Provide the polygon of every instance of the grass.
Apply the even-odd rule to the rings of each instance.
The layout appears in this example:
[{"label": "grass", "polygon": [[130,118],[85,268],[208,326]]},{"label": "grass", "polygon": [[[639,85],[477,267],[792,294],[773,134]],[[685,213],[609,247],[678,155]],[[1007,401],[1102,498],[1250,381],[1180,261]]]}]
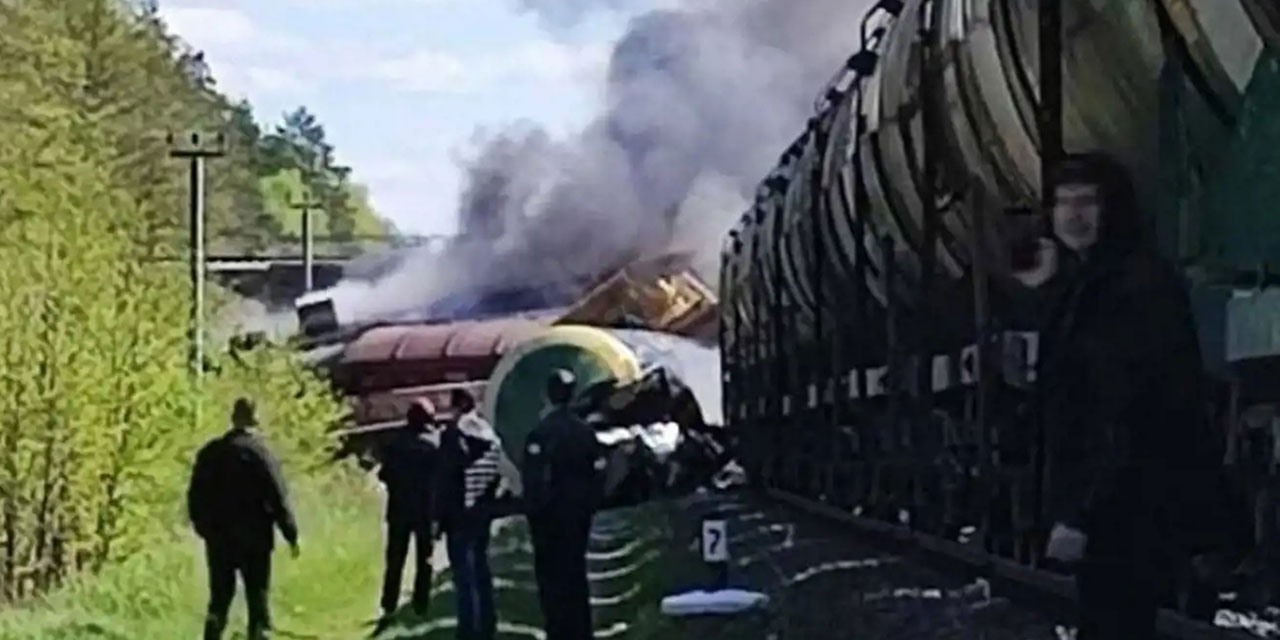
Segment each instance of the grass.
[{"label": "grass", "polygon": [[[362,624],[376,611],[382,550],[380,498],[365,481],[340,475],[297,487],[296,506],[302,532],[302,556],[294,561],[281,544],[273,563],[272,607],[275,624],[282,631],[302,637],[351,639],[368,635]],[[86,576],[42,599],[0,613],[0,638],[7,640],[200,638],[207,595],[203,548],[195,535],[182,530],[158,547],[94,576]],[[242,636],[245,623],[243,593],[238,591],[226,637]]]},{"label": "grass", "polygon": [[[281,544],[273,563],[272,612],[279,637],[321,640],[355,640],[369,637],[379,595],[383,557],[382,498],[366,478],[340,474],[297,486],[295,498],[302,532],[302,556],[295,561]],[[207,594],[202,544],[187,530],[178,530],[163,544],[97,575],[87,576],[42,599],[0,612],[0,640],[165,639],[200,637]],[[685,546],[687,532],[673,529],[674,504],[655,504],[603,516],[622,519],[642,541],[620,565],[649,557],[628,579],[609,584],[603,595],[615,595],[637,587],[625,603],[595,608],[597,629],[621,622],[628,626],[627,638],[673,637],[670,621],[663,621],[657,610],[661,597],[698,579],[699,565]],[[524,521],[516,519],[495,536],[491,545],[491,564],[497,583],[495,599],[501,621],[499,640],[540,637],[541,620],[532,573],[532,560]],[[378,639],[442,640],[453,637],[454,599],[447,571],[438,571],[434,577],[435,590],[427,620],[417,619],[408,611],[401,611],[392,627]],[[238,592],[225,638],[243,638],[245,622],[243,594]],[[405,586],[412,585],[411,567],[406,567]]]}]

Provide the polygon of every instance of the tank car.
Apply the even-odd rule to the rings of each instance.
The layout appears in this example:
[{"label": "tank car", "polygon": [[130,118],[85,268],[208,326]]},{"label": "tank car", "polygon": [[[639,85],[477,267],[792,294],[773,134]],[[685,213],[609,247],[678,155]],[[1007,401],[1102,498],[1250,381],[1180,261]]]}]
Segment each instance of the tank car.
[{"label": "tank car", "polygon": [[572,408],[595,429],[598,441],[608,450],[604,508],[632,505],[655,498],[682,494],[705,482],[726,464],[728,448],[723,438],[718,360],[714,348],[687,338],[647,330],[558,325],[526,341],[502,357],[486,385],[483,406],[495,426],[512,461],[521,467],[525,440],[547,408],[546,381],[556,367],[571,370],[580,382]]},{"label": "tank car", "polygon": [[[762,182],[752,206],[729,232],[722,250],[720,289],[725,413],[740,445],[738,455],[756,482],[952,537],[969,525],[981,525],[993,549],[1030,561],[1034,548],[1034,474],[1026,415],[1038,347],[1036,305],[1008,286],[1010,209],[1037,209],[1041,196],[1041,120],[1053,104],[1041,104],[1037,0],[882,0],[851,35],[852,56],[818,97],[814,116]],[[1228,463],[1262,490],[1275,454],[1244,436],[1277,426],[1280,302],[1267,266],[1280,257],[1280,217],[1275,210],[1280,164],[1273,155],[1280,136],[1280,12],[1270,0],[1117,0],[1063,3],[1061,145],[1065,151],[1105,150],[1129,166],[1162,251],[1186,269],[1215,396],[1214,410],[1228,440]]]}]

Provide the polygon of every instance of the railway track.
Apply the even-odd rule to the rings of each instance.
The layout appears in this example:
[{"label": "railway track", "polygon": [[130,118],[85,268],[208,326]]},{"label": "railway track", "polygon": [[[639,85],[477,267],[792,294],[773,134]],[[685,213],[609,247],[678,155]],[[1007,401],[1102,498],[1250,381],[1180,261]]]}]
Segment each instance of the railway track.
[{"label": "railway track", "polygon": [[[718,638],[773,640],[888,640],[898,638],[964,640],[1032,640],[1069,638],[1075,588],[1071,579],[996,558],[976,548],[915,533],[906,528],[858,517],[783,492],[703,493],[679,500],[602,513],[593,526],[587,562],[596,639],[605,640],[707,640]],[[712,515],[727,521],[731,553],[730,586],[763,592],[771,598],[767,607],[735,616],[667,618],[658,611],[662,596],[703,587],[710,576],[696,554],[701,519]],[[516,517],[503,524],[495,536],[491,553],[499,621],[499,639],[545,639],[533,573],[532,552],[524,522]],[[446,569],[438,574],[430,619],[405,626],[381,638],[447,639],[455,634],[452,587]],[[1262,635],[1221,628],[1163,610],[1158,624],[1163,638],[1181,640],[1245,640]]]},{"label": "railway track", "polygon": [[[1043,638],[1068,637],[1075,604],[1074,580],[987,554],[982,549],[914,532],[908,528],[858,516],[785,492],[769,491],[764,494],[742,494],[706,511],[726,512],[741,578],[749,583],[770,584],[792,602],[805,592],[788,592],[788,586],[842,573],[844,577],[827,579],[821,593],[844,594],[846,613],[821,614],[858,620],[858,634],[820,637],[894,638]],[[1240,640],[1266,636],[1192,620],[1170,610],[1161,610],[1158,624],[1161,637],[1173,640]],[[805,627],[817,624],[804,616],[796,616],[788,624]],[[764,637],[819,637],[777,635]]]},{"label": "railway track", "polygon": [[730,586],[764,592],[771,598],[767,609],[732,618],[670,620],[671,632],[654,637],[695,638],[758,638],[762,640],[936,638],[963,640],[1030,639],[1055,638],[1065,618],[1008,598],[992,583],[949,567],[941,568],[904,549],[858,534],[841,522],[774,496],[745,493],[703,497],[689,506],[694,520],[714,514],[727,521],[732,558],[730,573]]},{"label": "railway track", "polygon": [[[646,506],[600,514],[593,525],[587,558],[595,639],[608,640],[654,637],[643,630],[646,619],[651,618],[665,586],[663,576],[670,574],[671,542],[667,516],[660,507]],[[545,636],[533,568],[533,553],[525,522],[518,517],[498,523],[490,552],[490,563],[494,579],[495,603],[499,617],[497,637],[502,640],[542,640]],[[403,619],[377,639],[447,640],[455,637],[457,622],[453,590],[445,555],[438,548],[433,561],[439,569],[433,580],[431,609],[425,620]]]}]

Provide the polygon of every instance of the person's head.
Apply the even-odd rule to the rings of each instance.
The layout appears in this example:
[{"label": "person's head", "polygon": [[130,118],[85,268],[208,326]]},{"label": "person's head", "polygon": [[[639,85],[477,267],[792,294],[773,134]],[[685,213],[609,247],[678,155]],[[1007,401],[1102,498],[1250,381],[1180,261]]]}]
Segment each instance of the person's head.
[{"label": "person's head", "polygon": [[410,405],[406,414],[406,425],[408,429],[419,431],[425,431],[427,427],[432,421],[434,417],[435,411],[434,405],[427,398],[417,398]]},{"label": "person's head", "polygon": [[231,422],[233,427],[239,429],[245,429],[257,426],[256,411],[256,407],[252,400],[246,397],[240,397],[234,402],[231,417]]},{"label": "person's head", "polygon": [[1128,169],[1108,155],[1101,153],[1068,154],[1053,171],[1052,182],[1054,189],[1054,205],[1050,215],[1054,236],[1066,247],[1079,255],[1093,255],[1101,251],[1108,253],[1123,253],[1132,249],[1139,239],[1141,230],[1141,220],[1137,205],[1137,200]]},{"label": "person's head", "polygon": [[450,404],[455,409],[458,414],[462,414],[467,413],[475,409],[476,403],[472,395],[464,389],[460,388],[456,388],[451,391],[450,398]]},{"label": "person's head", "polygon": [[549,377],[547,384],[547,396],[552,405],[559,407],[567,405],[572,398],[576,383],[576,379],[573,373],[566,369],[556,369]]}]

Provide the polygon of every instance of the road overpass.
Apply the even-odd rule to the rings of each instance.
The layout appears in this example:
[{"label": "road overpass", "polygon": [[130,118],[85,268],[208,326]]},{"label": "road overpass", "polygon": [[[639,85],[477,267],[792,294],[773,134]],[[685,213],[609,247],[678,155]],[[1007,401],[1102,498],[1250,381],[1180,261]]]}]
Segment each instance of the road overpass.
[{"label": "road overpass", "polygon": [[[272,307],[291,305],[294,299],[306,292],[305,262],[302,256],[279,256],[273,257],[234,255],[212,255],[206,261],[206,272],[209,278],[217,281],[242,296],[256,300]],[[343,256],[319,256],[313,259],[312,274],[313,288],[320,289],[331,287],[341,280],[346,265],[352,258]]]},{"label": "road overpass", "polygon": [[[302,242],[274,246],[249,252],[232,249],[226,245],[245,245],[244,239],[229,236],[220,236],[209,242],[206,251],[205,263],[208,276],[241,295],[271,306],[288,306],[306,291],[304,248]],[[409,236],[360,235],[349,238],[316,237],[313,241],[312,265],[313,289],[329,288],[340,281],[347,266],[363,256],[407,248],[426,247],[441,250],[448,245],[449,238],[442,236]],[[172,256],[158,259],[159,262],[187,262],[188,256]]]}]

